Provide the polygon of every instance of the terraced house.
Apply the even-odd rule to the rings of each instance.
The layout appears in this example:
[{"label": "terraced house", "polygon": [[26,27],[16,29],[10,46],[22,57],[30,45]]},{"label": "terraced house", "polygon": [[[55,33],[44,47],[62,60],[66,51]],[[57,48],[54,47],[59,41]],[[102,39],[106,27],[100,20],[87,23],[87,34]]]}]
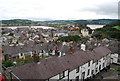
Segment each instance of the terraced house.
[{"label": "terraced house", "polygon": [[111,59],[111,51],[106,47],[96,47],[98,48],[94,48],[92,51],[82,50],[76,51],[72,51],[72,50],[64,55],[63,54],[59,52],[60,56],[52,56],[39,61],[27,63],[23,65],[7,68],[12,71],[12,73],[18,77],[20,79],[40,79],[47,80],[51,81],[55,79],[56,80],[60,81],[67,80],[65,81],[79,80],[83,81],[85,80],[93,77],[101,71],[101,70],[109,68],[109,66],[112,60]]}]

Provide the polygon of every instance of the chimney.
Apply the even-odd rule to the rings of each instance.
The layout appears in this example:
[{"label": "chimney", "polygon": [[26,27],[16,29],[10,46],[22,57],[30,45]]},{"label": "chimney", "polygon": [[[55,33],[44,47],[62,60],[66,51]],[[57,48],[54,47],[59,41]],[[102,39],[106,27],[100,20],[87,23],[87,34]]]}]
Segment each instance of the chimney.
[{"label": "chimney", "polygon": [[66,42],[63,42],[62,45],[67,45]]},{"label": "chimney", "polygon": [[53,38],[53,28],[51,31],[51,35]]},{"label": "chimney", "polygon": [[52,55],[55,55],[55,50],[52,50]]},{"label": "chimney", "polygon": [[85,44],[81,44],[81,48],[84,52],[86,49],[86,45]]},{"label": "chimney", "polygon": [[55,50],[55,55],[58,56],[59,56],[59,51],[57,50]]},{"label": "chimney", "polygon": [[71,54],[75,52],[75,50],[73,46],[70,46],[69,50]]},{"label": "chimney", "polygon": [[40,58],[39,60],[39,56],[37,52],[35,50],[34,52],[34,56],[33,54],[34,62],[38,63],[36,62],[39,62]]},{"label": "chimney", "polygon": [[63,54],[59,51],[58,50],[59,56],[57,57],[61,57],[62,55]]}]

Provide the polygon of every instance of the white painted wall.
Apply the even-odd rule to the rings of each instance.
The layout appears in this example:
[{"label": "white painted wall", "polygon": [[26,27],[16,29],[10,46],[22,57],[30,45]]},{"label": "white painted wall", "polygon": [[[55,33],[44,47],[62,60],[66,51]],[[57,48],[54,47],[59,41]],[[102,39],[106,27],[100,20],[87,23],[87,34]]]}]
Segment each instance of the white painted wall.
[{"label": "white painted wall", "polygon": [[76,69],[75,69],[69,72],[69,79],[75,79],[76,77],[75,78],[76,74]]},{"label": "white painted wall", "polygon": [[116,53],[112,54],[111,55],[112,63],[117,63],[118,61],[118,54]]},{"label": "white painted wall", "polygon": [[86,45],[85,44],[81,44],[81,48],[84,52],[86,49]]},{"label": "white painted wall", "polygon": [[54,79],[59,79],[59,74],[49,79],[51,81]]},{"label": "white painted wall", "polygon": [[[60,79],[59,74],[55,76],[54,76],[49,79],[49,81],[57,80]],[[62,81],[62,79],[68,79],[68,70],[66,70],[65,73],[65,77],[60,80]]]},{"label": "white painted wall", "polygon": [[[85,72],[85,74],[84,78],[85,80],[88,76],[87,77],[88,71],[88,69],[91,69],[89,68],[88,67],[88,63],[87,63],[83,65],[82,65],[81,69],[83,70],[81,71],[82,73]],[[81,78],[82,78],[82,77],[81,76]]]}]

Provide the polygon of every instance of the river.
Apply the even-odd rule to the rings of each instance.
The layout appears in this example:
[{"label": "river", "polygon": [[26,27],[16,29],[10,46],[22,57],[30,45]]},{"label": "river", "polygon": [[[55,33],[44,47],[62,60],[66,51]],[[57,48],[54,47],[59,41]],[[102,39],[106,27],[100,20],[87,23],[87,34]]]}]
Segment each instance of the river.
[{"label": "river", "polygon": [[101,28],[105,25],[86,25],[92,29]]},{"label": "river", "polygon": [[54,27],[42,26],[17,26],[11,27],[13,26],[9,27],[0,27],[3,28],[9,28],[13,29],[20,28],[36,28],[49,29],[54,29]]},{"label": "river", "polygon": [[[27,26],[18,26],[12,27],[13,26],[9,27],[0,27],[3,28],[9,28],[13,29],[20,28],[36,28],[49,29],[56,29],[54,27],[42,26],[29,26],[31,27]],[[86,25],[92,29],[101,28],[105,25]]]}]

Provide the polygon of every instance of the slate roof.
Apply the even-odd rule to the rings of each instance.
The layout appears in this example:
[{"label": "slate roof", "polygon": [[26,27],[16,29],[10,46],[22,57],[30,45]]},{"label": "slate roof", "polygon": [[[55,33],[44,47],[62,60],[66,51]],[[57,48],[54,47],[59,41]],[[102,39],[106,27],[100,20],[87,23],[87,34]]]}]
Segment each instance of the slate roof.
[{"label": "slate roof", "polygon": [[106,55],[110,53],[110,50],[108,48],[104,47],[98,47],[94,49],[94,52],[86,51],[77,51],[72,54],[66,54],[65,56],[59,57],[54,56],[50,57],[47,58],[40,61],[40,64],[39,64],[32,62],[19,66],[13,67],[10,68],[14,74],[18,76],[21,79],[47,79],[52,77],[66,70],[72,70],[88,62],[93,59],[96,60],[97,60]]},{"label": "slate roof", "polygon": [[3,46],[2,48],[4,52],[4,54],[15,55],[19,53],[29,52],[35,49],[33,45],[33,48],[31,44],[31,46],[29,45],[25,45],[23,46],[14,46],[16,47],[12,46]]},{"label": "slate roof", "polygon": [[98,47],[94,49],[92,50],[94,51],[87,51],[88,55],[89,53],[91,58],[92,57],[93,60],[96,61],[105,56],[108,54],[112,53],[111,52],[107,47]]}]

